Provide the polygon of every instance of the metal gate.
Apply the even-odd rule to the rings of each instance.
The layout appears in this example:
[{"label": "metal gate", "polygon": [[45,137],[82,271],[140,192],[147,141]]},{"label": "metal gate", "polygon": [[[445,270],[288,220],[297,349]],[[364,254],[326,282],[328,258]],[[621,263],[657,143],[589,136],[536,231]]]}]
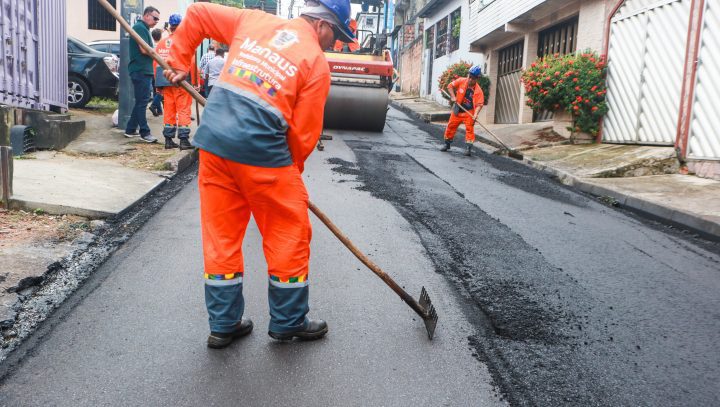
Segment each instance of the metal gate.
[{"label": "metal gate", "polygon": [[22,108],[42,109],[61,108],[67,107],[67,70],[65,18],[65,0],[0,0],[0,59],[0,103]]},{"label": "metal gate", "polygon": [[[565,55],[575,52],[577,44],[577,34],[579,19],[577,16],[571,19],[553,26],[544,30],[539,33],[538,46],[537,54],[539,58],[555,54]],[[533,118],[533,122],[539,122],[552,121],[555,117],[551,110],[534,111]]]},{"label": "metal gate", "polygon": [[521,41],[498,51],[498,72],[495,123],[505,124],[518,123],[519,119],[521,89],[520,80],[523,62],[524,42]]},{"label": "metal gate", "polygon": [[720,135],[718,131],[720,127],[720,71],[717,64],[720,59],[720,48],[718,44],[720,40],[720,0],[706,0],[706,7],[703,17],[703,26],[701,36],[701,45],[697,64],[697,73],[688,148],[688,158],[699,159],[720,159]]},{"label": "metal gate", "polygon": [[679,110],[691,0],[627,0],[612,19],[608,57],[607,99],[609,110],[603,122],[603,141],[611,143],[667,145],[673,145],[676,139]]}]

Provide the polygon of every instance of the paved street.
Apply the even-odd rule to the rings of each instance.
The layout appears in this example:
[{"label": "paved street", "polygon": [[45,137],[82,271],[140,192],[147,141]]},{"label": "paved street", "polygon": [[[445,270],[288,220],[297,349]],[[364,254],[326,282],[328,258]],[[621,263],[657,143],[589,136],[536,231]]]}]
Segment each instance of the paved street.
[{"label": "paved street", "polygon": [[191,182],[90,278],[79,292],[44,324],[53,328],[41,331],[19,350],[25,357],[0,380],[0,405],[246,405],[347,406],[638,405],[661,406],[720,404],[720,295],[720,249],[715,245],[612,208],[560,185],[546,175],[505,158],[485,155],[462,157],[458,142],[450,154],[438,152],[441,129],[415,122],[392,108],[383,134],[337,132],[323,152],[315,152],[306,165],[305,177],[311,197],[356,243],[414,296],[425,285],[441,317],[434,341],[428,341],[421,321],[378,279],[367,270],[314,218],[311,269],[311,316],[326,319],[331,326],[327,338],[313,343],[276,343],[265,334],[268,322],[265,269],[257,227],[250,227],[245,243],[246,314],[256,322],[254,334],[219,352],[205,348],[207,326],[203,297],[197,186]]}]

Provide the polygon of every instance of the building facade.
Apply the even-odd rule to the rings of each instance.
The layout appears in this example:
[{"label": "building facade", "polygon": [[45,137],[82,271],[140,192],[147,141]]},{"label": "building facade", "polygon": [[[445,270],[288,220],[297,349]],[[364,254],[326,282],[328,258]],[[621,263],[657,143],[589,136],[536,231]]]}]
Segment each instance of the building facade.
[{"label": "building facade", "polygon": [[547,54],[568,53],[585,50],[602,51],[606,16],[613,9],[612,0],[473,0],[469,6],[469,50],[484,54],[487,74],[491,81],[489,103],[478,118],[484,123],[525,123],[552,120],[552,114],[536,114],[525,103],[524,89],[520,82],[521,71],[538,58]]},{"label": "building facade", "polygon": [[395,27],[392,33],[392,39],[393,59],[400,76],[395,86],[400,92],[420,96],[422,70],[424,62],[423,56],[424,46],[424,18],[419,17],[420,13],[431,2],[427,0],[400,0],[395,3],[394,23]]},{"label": "building facade", "polygon": [[[98,40],[119,40],[120,36],[119,25],[102,7],[97,0],[71,0],[66,2],[67,26],[67,35],[78,39],[86,43]],[[145,0],[143,5],[156,7],[161,13],[161,27],[171,14],[176,13],[184,14],[185,9],[195,0]],[[118,9],[122,0],[107,0]]]},{"label": "building facade", "polygon": [[469,45],[469,35],[470,7],[467,1],[457,0],[445,0],[431,3],[420,13],[420,17],[424,18],[424,36],[423,59],[421,78],[420,94],[425,97],[441,103],[446,103],[439,88],[439,79],[443,73],[450,65],[463,61],[468,62],[472,65],[484,65],[485,59],[482,53],[471,51]]}]

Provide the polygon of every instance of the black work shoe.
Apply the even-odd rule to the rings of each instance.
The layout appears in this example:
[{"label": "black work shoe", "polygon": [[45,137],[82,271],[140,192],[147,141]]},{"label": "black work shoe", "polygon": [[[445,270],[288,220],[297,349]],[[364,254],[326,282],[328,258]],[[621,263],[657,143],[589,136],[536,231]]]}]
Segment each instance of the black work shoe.
[{"label": "black work shoe", "polygon": [[163,114],[163,113],[158,107],[151,105],[149,108],[154,117],[157,117]]},{"label": "black work shoe", "polygon": [[445,144],[445,146],[440,149],[440,151],[445,152],[449,151],[451,147],[451,142],[446,141]]},{"label": "black work shoe", "polygon": [[181,141],[180,142],[179,146],[180,150],[187,150],[194,149],[194,146],[192,146],[188,138],[183,138],[179,140]]},{"label": "black work shoe", "polygon": [[140,139],[148,143],[156,143],[158,140],[150,134],[149,133],[145,135],[140,135]]},{"label": "black work shoe", "polygon": [[294,338],[298,338],[302,340],[314,340],[322,338],[328,331],[328,326],[326,322],[322,320],[314,320],[308,319],[305,327],[299,330],[295,331],[279,333],[270,331],[268,332],[269,336],[276,340],[285,341],[291,340]]},{"label": "black work shoe", "polygon": [[236,329],[232,332],[226,333],[211,332],[207,340],[207,345],[209,348],[218,349],[224,348],[231,344],[236,339],[247,335],[251,333],[253,329],[253,322],[249,319],[245,319],[243,318],[240,323],[236,325]]},{"label": "black work shoe", "polygon": [[165,137],[165,144],[164,148],[167,149],[174,149],[179,147],[177,143],[174,142],[172,138],[168,137]]},{"label": "black work shoe", "polygon": [[467,144],[466,147],[466,151],[464,152],[464,156],[471,156],[472,152],[472,144]]}]

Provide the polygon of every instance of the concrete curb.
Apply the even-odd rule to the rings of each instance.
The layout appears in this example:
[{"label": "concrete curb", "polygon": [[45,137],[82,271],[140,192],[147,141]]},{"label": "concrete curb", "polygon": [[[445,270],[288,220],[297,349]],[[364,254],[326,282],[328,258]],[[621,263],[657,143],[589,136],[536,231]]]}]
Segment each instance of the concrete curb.
[{"label": "concrete curb", "polygon": [[592,181],[577,177],[564,171],[551,167],[524,157],[523,162],[532,167],[557,177],[560,182],[566,185],[571,186],[583,192],[599,197],[609,197],[615,200],[619,205],[674,225],[678,225],[692,230],[716,240],[720,240],[720,224],[706,219],[696,214],[663,206],[645,199],[632,196],[616,190],[592,183]]},{"label": "concrete curb", "polygon": [[196,162],[199,156],[199,150],[195,149],[190,150],[181,150],[176,154],[165,161],[165,165],[170,171],[174,171],[172,177],[182,172]]},{"label": "concrete curb", "polygon": [[391,99],[390,101],[390,105],[416,118],[428,123],[435,121],[445,121],[449,120],[450,116],[450,111],[435,111],[420,113],[400,102],[397,100],[406,100],[404,99],[399,99],[395,100]]}]

